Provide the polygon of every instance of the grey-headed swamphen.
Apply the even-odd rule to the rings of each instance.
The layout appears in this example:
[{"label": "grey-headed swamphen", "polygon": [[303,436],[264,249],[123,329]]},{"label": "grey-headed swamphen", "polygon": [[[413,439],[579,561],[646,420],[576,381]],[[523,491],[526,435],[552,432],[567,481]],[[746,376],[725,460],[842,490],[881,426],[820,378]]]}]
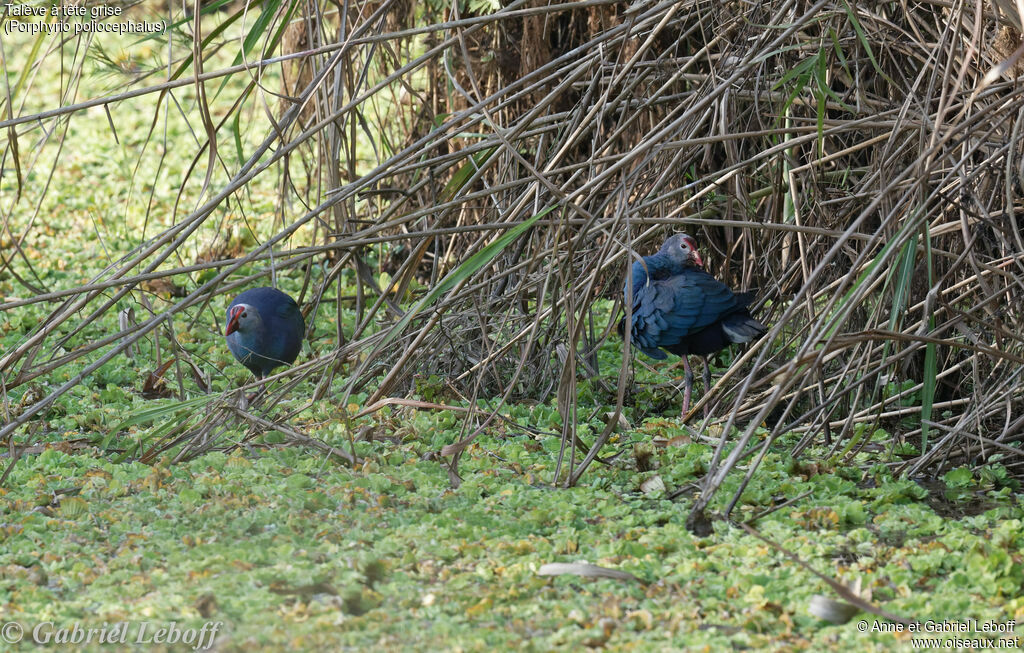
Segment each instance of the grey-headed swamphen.
[{"label": "grey-headed swamphen", "polygon": [[[632,267],[632,326],[630,330],[632,341],[642,352],[654,359],[666,359],[665,351],[681,356],[685,372],[685,385],[682,415],[688,414],[693,382],[693,374],[688,361],[688,354],[700,355],[704,361],[703,379],[705,393],[710,387],[710,371],[707,356],[734,343],[746,343],[764,334],[768,328],[753,318],[747,308],[754,297],[754,292],[735,293],[705,271],[694,240],[686,234],[676,234],[668,238],[657,253],[634,263]],[[624,334],[624,318],[619,327],[620,334]]]},{"label": "grey-headed swamphen", "polygon": [[260,380],[268,376],[274,368],[293,363],[300,351],[305,328],[304,320],[298,305],[289,295],[270,287],[260,287],[244,291],[233,300],[227,310],[226,341],[233,355]]}]

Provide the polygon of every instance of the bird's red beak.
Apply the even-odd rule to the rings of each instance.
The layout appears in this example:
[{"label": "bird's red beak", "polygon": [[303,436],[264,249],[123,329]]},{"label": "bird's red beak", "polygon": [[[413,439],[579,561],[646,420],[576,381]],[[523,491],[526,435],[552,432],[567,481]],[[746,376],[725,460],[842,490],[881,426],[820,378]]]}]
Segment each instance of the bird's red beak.
[{"label": "bird's red beak", "polygon": [[704,263],[698,251],[696,243],[693,239],[689,238],[685,239],[691,251],[691,257],[695,262],[698,266],[703,267]]},{"label": "bird's red beak", "polygon": [[225,336],[227,336],[238,330],[238,319],[243,309],[240,306],[235,308],[231,311],[226,329]]}]

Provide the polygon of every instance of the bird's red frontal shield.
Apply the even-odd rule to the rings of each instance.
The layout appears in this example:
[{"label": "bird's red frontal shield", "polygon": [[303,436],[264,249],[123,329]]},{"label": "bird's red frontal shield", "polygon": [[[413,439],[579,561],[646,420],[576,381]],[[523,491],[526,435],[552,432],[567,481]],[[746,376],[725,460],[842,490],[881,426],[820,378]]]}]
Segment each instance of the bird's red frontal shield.
[{"label": "bird's red frontal shield", "polygon": [[691,258],[695,261],[698,266],[703,267],[704,264],[702,258],[699,253],[696,242],[692,238],[686,237],[685,239],[691,251]]},{"label": "bird's red frontal shield", "polygon": [[225,337],[238,330],[239,323],[238,323],[240,314],[243,312],[244,308],[241,306],[236,306],[231,311],[229,320],[226,328]]}]

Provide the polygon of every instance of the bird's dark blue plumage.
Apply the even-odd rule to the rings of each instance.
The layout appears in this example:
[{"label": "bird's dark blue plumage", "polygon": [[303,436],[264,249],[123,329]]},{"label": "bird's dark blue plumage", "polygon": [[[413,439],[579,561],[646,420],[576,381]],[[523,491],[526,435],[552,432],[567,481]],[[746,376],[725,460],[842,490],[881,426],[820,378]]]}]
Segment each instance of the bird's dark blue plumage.
[{"label": "bird's dark blue plumage", "polygon": [[[703,263],[692,239],[684,234],[678,234],[669,238],[657,253],[634,263],[631,270],[632,288],[624,287],[625,300],[632,305],[632,321],[629,333],[635,346],[651,358],[664,359],[667,351],[681,356],[687,371],[687,390],[684,401],[684,413],[687,409],[692,377],[686,357],[689,353],[705,357],[734,343],[747,342],[763,334],[767,328],[751,316],[747,308],[753,299],[754,293],[735,294],[724,284],[715,279],[700,267]],[[710,376],[705,366],[705,385],[709,383]],[[624,321],[620,326],[620,334],[625,331]]]},{"label": "bird's dark blue plumage", "polygon": [[245,291],[236,297],[228,308],[226,336],[228,346],[236,358],[260,379],[268,375],[274,368],[294,362],[300,351],[305,328],[304,320],[296,302],[285,293],[270,287],[260,287]]}]

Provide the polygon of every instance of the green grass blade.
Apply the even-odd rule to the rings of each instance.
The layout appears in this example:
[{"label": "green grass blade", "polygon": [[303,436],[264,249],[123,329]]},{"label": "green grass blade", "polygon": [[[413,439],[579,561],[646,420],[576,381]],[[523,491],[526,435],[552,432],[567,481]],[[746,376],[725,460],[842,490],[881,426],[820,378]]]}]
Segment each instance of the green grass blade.
[{"label": "green grass blade", "polygon": [[[175,30],[186,24],[193,22],[194,17],[190,15],[185,15],[184,17],[166,26],[164,31],[146,35],[134,42],[137,44],[149,40],[156,40],[161,41],[167,38],[167,33]],[[205,5],[200,8],[200,15],[205,16],[214,14],[235,0],[217,0],[209,5]],[[257,7],[263,0],[255,0],[249,4],[250,12],[255,5]],[[223,31],[224,22],[215,29]],[[233,22],[235,15],[226,19]],[[242,10],[239,10],[236,15],[240,15]]]},{"label": "green grass blade", "polygon": [[453,174],[452,178],[445,186],[440,195],[443,201],[446,202],[453,198],[468,182],[472,177],[499,148],[493,147],[478,152],[472,156]]},{"label": "green grass blade", "polygon": [[388,332],[377,347],[382,348],[393,340],[402,332],[412,319],[459,283],[467,279],[494,259],[502,251],[542,217],[554,210],[553,204],[516,226],[469,258],[419,300]]},{"label": "green grass blade", "polygon": [[887,258],[891,250],[904,240],[904,233],[916,226],[916,222],[909,219],[894,236],[885,240],[885,243],[877,254],[833,308],[829,321],[831,322],[825,333],[823,340],[831,338],[839,327],[839,323],[835,318],[843,312],[844,308],[849,302],[853,294],[869,279],[874,278],[874,272],[881,262]]},{"label": "green grass blade", "polygon": [[174,414],[183,409],[200,407],[215,400],[217,395],[201,395],[201,396],[178,402],[173,402],[150,408],[145,409],[132,413],[130,417],[117,425],[107,437],[111,438],[119,432],[130,426],[154,421],[163,417]]},{"label": "green grass blade", "polygon": [[901,251],[897,265],[890,270],[890,280],[894,282],[894,292],[889,322],[889,330],[895,330],[901,321],[906,305],[913,279],[913,273],[916,262],[917,235],[915,234],[905,243]]},{"label": "green grass blade", "polygon": [[803,88],[817,64],[817,54],[802,61],[784,74],[778,81],[773,84],[772,89],[774,91],[780,89],[792,80],[800,77],[804,77],[797,85],[797,92]]},{"label": "green grass blade", "polygon": [[[136,445],[136,455],[141,457],[144,453],[145,448],[148,442],[153,441],[158,441],[176,428],[182,425],[183,421],[177,416],[173,416],[166,420],[159,426],[149,431],[138,434]],[[121,463],[128,459],[132,454],[131,447],[127,449],[111,460],[116,463]]]},{"label": "green grass blade", "polygon": [[[282,4],[282,0],[269,0],[269,5],[265,6],[243,41],[243,48],[235,57],[232,66],[241,65],[243,54],[248,54],[265,32],[277,11]],[[283,36],[285,30],[294,16],[299,5],[298,0],[292,0],[288,7],[274,34],[262,53],[260,57],[268,57],[272,56]],[[214,97],[219,97],[233,75],[223,77]],[[289,61],[282,65],[291,65]]]},{"label": "green grass blade", "polygon": [[869,41],[860,23],[847,0],[843,0],[843,7],[860,43],[864,48],[875,71],[893,86],[898,86],[881,68],[875,57]]}]

